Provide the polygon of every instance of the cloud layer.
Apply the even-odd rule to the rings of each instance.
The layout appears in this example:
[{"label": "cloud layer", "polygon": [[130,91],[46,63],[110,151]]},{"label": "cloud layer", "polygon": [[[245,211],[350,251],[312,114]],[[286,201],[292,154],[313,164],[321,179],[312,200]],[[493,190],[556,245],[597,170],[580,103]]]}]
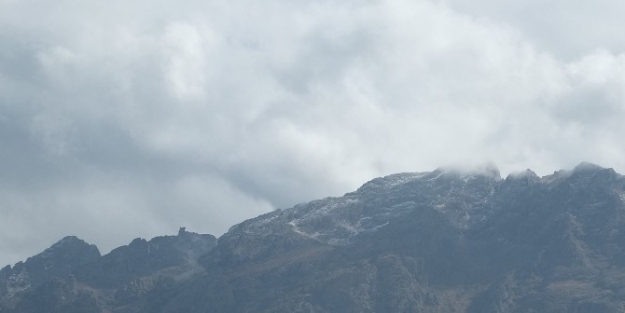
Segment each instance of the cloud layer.
[{"label": "cloud layer", "polygon": [[505,173],[531,168],[542,174],[587,160],[625,172],[625,123],[625,47],[620,37],[625,6],[602,0],[588,10],[585,2],[541,4],[535,1],[483,2],[476,6],[464,0],[314,1],[186,1],[182,4],[163,0],[115,2],[0,0],[0,264],[12,263],[33,254],[66,235],[75,234],[107,251],[138,236],[148,237],[175,232],[179,226],[218,235],[240,220],[306,200],[348,192],[375,176],[402,171],[423,171],[446,165],[494,162]]}]

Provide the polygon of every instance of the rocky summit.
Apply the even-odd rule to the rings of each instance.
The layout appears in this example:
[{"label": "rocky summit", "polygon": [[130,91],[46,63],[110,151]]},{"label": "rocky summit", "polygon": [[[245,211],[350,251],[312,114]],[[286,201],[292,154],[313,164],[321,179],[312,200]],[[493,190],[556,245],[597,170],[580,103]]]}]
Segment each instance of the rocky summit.
[{"label": "rocky summit", "polygon": [[572,170],[563,170],[541,178],[529,170],[502,178],[494,166],[472,171],[440,169],[430,172],[396,174],[371,180],[355,191],[336,198],[327,198],[272,212],[240,223],[218,239],[181,230],[177,236],[158,237],[148,241],[138,239],[103,256],[96,247],[74,237],[66,237],[40,254],[0,271],[0,312],[137,312],[464,312],[473,313],[518,312],[625,312],[625,177],[610,169],[584,162]]}]

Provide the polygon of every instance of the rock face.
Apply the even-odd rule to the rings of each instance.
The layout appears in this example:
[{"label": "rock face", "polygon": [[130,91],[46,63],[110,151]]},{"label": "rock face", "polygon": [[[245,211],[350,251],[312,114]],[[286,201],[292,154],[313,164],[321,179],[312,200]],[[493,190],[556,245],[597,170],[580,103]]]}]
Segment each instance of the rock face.
[{"label": "rock face", "polygon": [[181,228],[177,236],[169,236],[157,237],[149,241],[137,238],[127,246],[120,247],[102,257],[96,246],[90,245],[75,237],[66,237],[49,248],[42,253],[12,267],[7,266],[0,271],[0,312],[104,312],[109,307],[117,311],[140,298],[145,294],[162,285],[173,284],[177,279],[186,277],[202,270],[196,261],[199,256],[211,250],[216,244],[216,238],[211,235],[201,235],[189,232]]},{"label": "rock face", "polygon": [[[178,236],[156,238],[148,242],[136,240],[101,257],[96,248],[70,236],[39,255],[0,272],[0,312],[440,312],[625,312],[625,177],[609,169],[590,164],[581,164],[574,169],[540,177],[528,170],[502,179],[495,167],[469,172],[439,169],[432,172],[395,174],[370,181],[357,190],[338,198],[328,198],[269,213],[234,226],[214,244],[214,237],[181,232]],[[63,255],[72,261],[55,262],[54,252],[68,243],[77,248]]]}]

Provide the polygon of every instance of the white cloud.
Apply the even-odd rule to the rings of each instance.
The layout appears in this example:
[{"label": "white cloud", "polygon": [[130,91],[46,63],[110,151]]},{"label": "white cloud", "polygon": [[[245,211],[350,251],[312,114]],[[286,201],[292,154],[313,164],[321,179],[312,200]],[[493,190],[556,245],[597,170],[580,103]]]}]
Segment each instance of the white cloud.
[{"label": "white cloud", "polygon": [[[587,160],[625,172],[625,150],[620,139],[624,129],[625,56],[617,38],[567,21],[578,14],[583,21],[596,20],[599,13],[608,12],[609,25],[623,24],[604,3],[588,11],[580,1],[563,12],[559,6],[517,1],[503,6],[495,2],[431,1],[279,1],[166,1],[102,2],[25,0],[0,2],[0,143],[6,147],[0,166],[7,174],[0,179],[2,221],[0,243],[2,262],[14,262],[38,251],[52,238],[73,233],[106,248],[121,244],[137,236],[150,236],[171,232],[183,224],[196,231],[220,234],[234,222],[275,208],[350,191],[371,177],[401,171],[422,171],[445,165],[495,162],[504,173],[531,168],[543,174]],[[545,29],[537,28],[531,21],[541,22]]]}]

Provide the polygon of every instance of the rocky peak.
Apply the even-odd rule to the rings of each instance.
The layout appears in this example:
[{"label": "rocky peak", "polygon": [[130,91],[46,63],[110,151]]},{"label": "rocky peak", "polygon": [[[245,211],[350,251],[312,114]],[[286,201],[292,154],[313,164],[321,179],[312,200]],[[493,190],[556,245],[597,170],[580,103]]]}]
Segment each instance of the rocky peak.
[{"label": "rocky peak", "polygon": [[533,181],[538,181],[541,179],[540,178],[536,173],[529,169],[526,169],[526,170],[519,172],[509,174],[506,178],[506,180],[524,180],[522,179]]},{"label": "rocky peak", "polygon": [[[116,290],[113,298],[107,298],[103,312],[249,312],[304,311],[327,312],[607,312],[623,312],[625,288],[625,179],[614,171],[590,164],[582,164],[576,168],[540,178],[530,170],[509,175],[504,181],[495,166],[475,170],[441,168],[431,172],[394,174],[371,180],[356,191],[343,196],[326,198],[267,213],[234,226],[215,243],[215,237],[191,233],[181,226],[177,235],[157,237],[151,240],[137,239],[84,267],[86,276],[76,275],[77,284],[109,294]],[[23,266],[0,270],[0,277],[13,277],[7,285],[14,292],[32,293],[34,299],[43,299],[59,290],[57,286],[41,294],[29,291],[30,277],[14,270]],[[189,271],[196,259],[203,266],[197,271]]]},{"label": "rocky peak", "polygon": [[422,177],[431,173],[428,172],[415,173],[400,173],[376,178],[364,184],[359,188],[357,189],[355,193],[366,193],[364,192],[372,193],[382,192],[397,186],[400,186],[414,180]]},{"label": "rocky peak", "polygon": [[66,281],[75,281],[95,287],[118,288],[137,279],[145,278],[170,268],[176,268],[180,271],[187,267],[194,266],[193,262],[202,254],[206,253],[216,245],[216,238],[211,235],[202,235],[187,231],[182,227],[176,236],[168,236],[156,237],[149,241],[141,238],[135,239],[127,245],[115,249],[105,256],[101,256],[96,246],[88,243],[74,236],[65,237],[39,254],[29,258],[24,262],[19,262],[12,267],[8,266],[0,270],[0,312],[2,306],[2,302],[13,301],[22,294],[28,293],[47,284]]},{"label": "rocky peak", "polygon": [[38,273],[47,276],[57,276],[66,275],[78,267],[96,260],[100,258],[101,254],[96,246],[88,243],[74,236],[69,236],[62,239],[36,256],[27,259],[23,264],[28,270],[36,276]]},{"label": "rocky peak", "polygon": [[[486,208],[488,199],[494,192],[501,180],[499,169],[489,164],[478,168],[466,169],[440,168],[431,172],[401,173],[373,179],[362,186],[356,191],[337,198],[331,197],[297,205],[290,209],[276,211],[251,219],[233,227],[229,232],[220,239],[220,243],[227,244],[238,241],[242,237],[255,236],[254,242],[266,237],[288,238],[289,242],[310,241],[317,242],[333,246],[343,246],[350,245],[386,227],[394,220],[411,214],[419,208],[427,207],[445,215],[459,228],[464,228],[469,223],[475,222],[477,216]],[[252,251],[263,250],[262,246],[254,246],[251,242],[245,253],[246,257],[253,255]]]},{"label": "rocky peak", "polygon": [[448,176],[454,176],[458,178],[464,179],[476,177],[481,177],[491,179],[497,181],[501,180],[500,172],[496,165],[489,163],[484,164],[470,167],[454,167],[440,168],[434,171],[434,173],[441,173]]},{"label": "rocky peak", "polygon": [[211,250],[216,244],[216,238],[211,235],[188,232],[183,226],[176,236],[161,236],[153,238],[149,241],[139,238],[132,240],[130,244],[116,248],[96,262],[92,264],[90,268],[85,268],[80,274],[81,278],[95,285],[105,287],[118,286],[134,279],[172,267],[186,266],[194,262],[201,255]]},{"label": "rocky peak", "polygon": [[51,279],[64,277],[78,271],[82,266],[97,261],[101,256],[99,251],[95,245],[91,245],[80,239],[74,236],[68,236],[57,242],[39,254],[29,258],[24,262],[18,262],[13,268],[9,267],[5,267],[0,273],[0,294],[9,295],[22,293],[42,285]]},{"label": "rocky peak", "polygon": [[588,162],[583,162],[574,167],[573,172],[574,173],[591,173],[603,170],[604,168],[598,165]]},{"label": "rocky peak", "polygon": [[93,257],[96,256],[96,258],[100,256],[98,248],[94,245],[86,243],[84,240],[80,239],[75,236],[67,236],[54,244],[50,247],[46,249],[40,254],[28,259],[27,262],[31,259],[47,259],[61,257],[65,256],[68,257],[77,257],[83,254]]}]

